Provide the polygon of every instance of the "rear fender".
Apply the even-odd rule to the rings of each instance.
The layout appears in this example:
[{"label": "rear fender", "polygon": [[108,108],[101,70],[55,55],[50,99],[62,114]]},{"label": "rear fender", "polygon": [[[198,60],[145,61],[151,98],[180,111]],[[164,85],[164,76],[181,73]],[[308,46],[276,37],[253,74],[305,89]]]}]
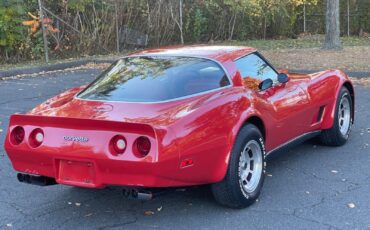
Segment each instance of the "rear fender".
[{"label": "rear fender", "polygon": [[342,87],[349,87],[349,90],[351,94],[352,102],[352,122],[354,122],[354,104],[355,106],[354,90],[353,86],[347,75],[343,72],[339,70],[334,71],[337,77],[338,75],[338,82],[337,87],[335,91],[335,98],[327,107],[328,110],[325,113],[321,127],[321,129],[329,129],[333,126],[335,118],[335,115],[336,103],[338,99],[340,91]]},{"label": "rear fender", "polygon": [[225,160],[225,164],[220,165],[219,169],[218,174],[217,182],[221,181],[225,177],[229,164],[230,159],[233,149],[234,144],[238,134],[242,127],[246,124],[248,119],[255,116],[261,118],[262,122],[265,124],[260,113],[252,107],[249,107],[246,111],[242,113],[242,114],[230,133],[229,137],[229,141],[231,144],[231,146],[230,150],[226,153]]}]

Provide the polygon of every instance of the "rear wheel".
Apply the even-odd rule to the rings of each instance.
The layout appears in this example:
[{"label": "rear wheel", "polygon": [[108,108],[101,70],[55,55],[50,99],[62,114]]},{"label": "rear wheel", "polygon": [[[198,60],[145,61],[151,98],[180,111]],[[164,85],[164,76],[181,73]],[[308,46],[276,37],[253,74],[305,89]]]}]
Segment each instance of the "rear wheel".
[{"label": "rear wheel", "polygon": [[225,178],[220,182],[212,185],[212,191],[216,200],[223,205],[234,208],[244,208],[254,203],[259,195],[263,184],[265,173],[265,150],[262,136],[257,127],[251,124],[246,124],[240,131],[236,139],[230,158],[229,166]]},{"label": "rear wheel", "polygon": [[338,97],[335,110],[334,123],[331,129],[323,130],[320,138],[323,143],[327,145],[334,146],[340,146],[346,143],[349,137],[349,132],[350,134],[353,119],[352,114],[353,106],[351,97],[349,92],[346,87],[342,87]]}]

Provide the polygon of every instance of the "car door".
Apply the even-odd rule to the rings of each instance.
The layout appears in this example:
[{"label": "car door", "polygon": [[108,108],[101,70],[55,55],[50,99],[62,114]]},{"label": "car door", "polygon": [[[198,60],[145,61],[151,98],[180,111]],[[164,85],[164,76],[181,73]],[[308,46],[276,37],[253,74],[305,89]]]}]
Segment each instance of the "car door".
[{"label": "car door", "polygon": [[[278,75],[277,71],[258,53],[253,53],[236,60],[235,62],[245,83],[246,87],[253,89],[255,92],[255,100],[254,107],[260,112],[264,118],[267,132],[266,141],[266,147],[270,150],[275,148],[282,144],[287,142],[304,133],[307,128],[307,117],[304,113],[309,103],[309,95],[299,86],[300,82],[292,79],[285,83],[279,83],[277,79]],[[258,85],[259,83],[268,78],[273,79],[273,86],[263,91],[259,90]]]}]

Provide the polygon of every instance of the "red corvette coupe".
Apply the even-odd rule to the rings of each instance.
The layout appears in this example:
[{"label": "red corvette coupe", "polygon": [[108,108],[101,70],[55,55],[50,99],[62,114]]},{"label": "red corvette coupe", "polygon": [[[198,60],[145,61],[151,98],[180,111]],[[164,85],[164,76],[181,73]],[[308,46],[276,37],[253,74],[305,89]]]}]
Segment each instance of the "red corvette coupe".
[{"label": "red corvette coupe", "polygon": [[46,101],[25,115],[16,114],[11,116],[5,143],[5,148],[21,182],[44,185],[59,184],[92,188],[101,188],[112,185],[135,189],[179,187],[212,183],[212,190],[216,200],[223,205],[236,208],[246,207],[254,202],[259,195],[265,177],[265,157],[289,144],[319,135],[324,144],[335,146],[343,145],[348,139],[354,115],[354,89],[346,74],[338,70],[331,70],[310,74],[283,73],[276,70],[256,49],[248,47],[213,46],[184,46],[144,50],[119,59],[89,85],[71,89]]}]

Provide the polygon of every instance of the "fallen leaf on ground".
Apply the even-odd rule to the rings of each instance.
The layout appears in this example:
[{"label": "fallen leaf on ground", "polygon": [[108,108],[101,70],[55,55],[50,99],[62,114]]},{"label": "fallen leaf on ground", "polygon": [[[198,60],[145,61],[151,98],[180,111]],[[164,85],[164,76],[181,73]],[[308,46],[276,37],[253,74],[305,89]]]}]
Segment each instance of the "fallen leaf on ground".
[{"label": "fallen leaf on ground", "polygon": [[339,172],[336,170],[331,170],[331,172],[335,174]]},{"label": "fallen leaf on ground", "polygon": [[[42,75],[50,74],[55,73],[59,73],[63,72],[68,73],[72,71],[90,69],[100,69],[102,70],[107,68],[112,64],[108,63],[102,63],[98,64],[92,63],[88,63],[88,64],[76,67],[68,68],[62,70],[48,71],[42,71],[37,73],[29,74],[24,74],[16,75],[8,77],[0,77],[0,80],[19,79],[19,78],[28,77],[38,77]],[[96,76],[96,74],[92,74],[92,76]]]},{"label": "fallen leaf on ground", "polygon": [[162,206],[156,209],[158,210],[156,211],[160,212],[162,210]]},{"label": "fallen leaf on ground", "polygon": [[352,209],[356,207],[354,203],[348,203],[347,206],[348,208]]},{"label": "fallen leaf on ground", "polygon": [[150,211],[145,211],[144,214],[145,216],[149,216],[154,215],[154,212],[149,210]]}]

